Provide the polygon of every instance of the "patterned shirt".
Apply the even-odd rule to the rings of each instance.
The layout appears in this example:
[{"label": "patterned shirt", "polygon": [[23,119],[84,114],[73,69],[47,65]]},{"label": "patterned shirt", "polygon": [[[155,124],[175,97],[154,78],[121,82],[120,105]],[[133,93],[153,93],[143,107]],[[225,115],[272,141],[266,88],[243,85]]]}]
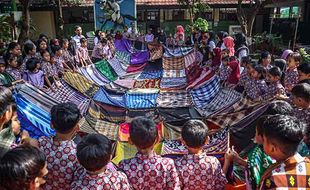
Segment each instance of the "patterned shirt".
[{"label": "patterned shirt", "polygon": [[250,79],[250,78],[246,69],[244,69],[244,70],[241,74],[240,79],[238,83],[239,86],[245,86],[246,84]]},{"label": "patterned shirt", "polygon": [[268,99],[276,97],[277,95],[281,95],[285,96],[286,94],[285,89],[282,84],[278,81],[279,82],[271,83],[269,84],[267,90],[267,94],[266,92],[263,96],[263,99],[267,100]]},{"label": "patterned shirt", "polygon": [[31,72],[27,70],[27,71],[23,73],[23,80],[28,82],[34,86],[38,88],[43,88],[44,84],[44,75],[43,71],[39,70],[36,72]]},{"label": "patterned shirt", "polygon": [[227,182],[225,175],[222,170],[220,162],[215,157],[207,156],[205,152],[198,155],[196,154],[189,154],[182,157],[176,160],[175,163],[179,176],[181,183],[181,188],[185,190],[193,190],[197,189],[210,190],[222,190]]},{"label": "patterned shirt", "polygon": [[84,190],[88,189],[95,190],[128,190],[130,189],[130,185],[126,176],[123,172],[115,171],[111,171],[108,169],[103,172],[99,174],[93,175],[90,174],[84,169],[80,170],[78,170],[77,175],[78,177],[79,175],[79,179],[75,181],[71,184],[71,190]]},{"label": "patterned shirt", "polygon": [[156,190],[160,190],[164,189],[169,190],[176,190],[180,189],[180,183],[178,175],[173,160],[168,158],[163,158],[160,156],[153,153],[150,155],[144,155],[138,152],[135,157],[130,159],[124,160],[120,163],[119,167],[125,172],[133,189],[141,190],[143,189]]},{"label": "patterned shirt", "polygon": [[295,117],[309,126],[310,126],[310,108],[308,109],[302,109],[296,108],[295,107],[294,112]]},{"label": "patterned shirt", "polygon": [[69,50],[65,49],[61,49],[63,50],[62,58],[64,62],[70,66],[74,66],[74,57]]},{"label": "patterned shirt", "polygon": [[285,73],[285,75],[284,84],[287,91],[291,91],[291,90],[298,82],[298,73],[297,68],[293,68],[295,69],[287,69]]},{"label": "patterned shirt", "polygon": [[225,81],[227,80],[230,75],[232,71],[231,68],[223,64],[220,66],[219,74],[220,78],[220,80]]},{"label": "patterned shirt", "polygon": [[32,56],[26,55],[27,56],[23,59],[22,66],[21,64],[20,69],[22,73],[26,71],[26,62],[31,58],[35,57],[36,56]]},{"label": "patterned shirt", "polygon": [[49,62],[42,61],[41,63],[42,65],[42,70],[44,74],[48,77],[53,76],[58,76],[59,70],[60,72],[59,68],[56,63],[54,64],[52,64]]},{"label": "patterned shirt", "polygon": [[88,50],[87,48],[79,47],[77,50],[77,56],[76,54],[77,59],[76,57],[77,62],[80,62],[80,59],[87,61],[90,60],[89,53],[88,55]]},{"label": "patterned shirt", "polygon": [[74,179],[74,173],[81,167],[78,162],[76,155],[76,145],[73,140],[65,141],[57,141],[52,138],[45,137],[41,137],[39,140],[39,146],[41,150],[45,153],[47,160],[47,165],[49,173],[48,174],[48,179],[46,183],[42,187],[43,190],[71,190],[70,186]]},{"label": "patterned shirt", "polygon": [[287,189],[296,190],[310,189],[310,160],[301,156],[297,153],[295,155],[287,159],[286,161],[273,164],[268,168],[262,177],[260,183],[259,190],[267,190],[271,189],[276,190],[289,190]]},{"label": "patterned shirt", "polygon": [[14,68],[9,66],[6,68],[6,72],[10,74],[15,80],[19,80],[22,79],[22,73],[20,69],[16,68]]},{"label": "patterned shirt", "polygon": [[267,87],[268,89],[266,82],[263,80],[256,80],[250,79],[246,86],[245,87],[245,92],[246,92],[248,97],[253,100],[260,98],[267,92]]},{"label": "patterned shirt", "polygon": [[63,73],[64,71],[64,66],[63,65],[64,61],[62,57],[60,57],[54,56],[54,60],[56,65],[58,69],[58,73],[59,72]]}]

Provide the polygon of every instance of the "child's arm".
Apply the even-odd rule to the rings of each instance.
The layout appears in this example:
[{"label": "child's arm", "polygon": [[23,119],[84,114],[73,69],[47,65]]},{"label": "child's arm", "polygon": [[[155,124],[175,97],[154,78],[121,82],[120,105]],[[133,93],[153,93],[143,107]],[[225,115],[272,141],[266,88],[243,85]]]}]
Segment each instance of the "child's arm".
[{"label": "child's arm", "polygon": [[52,86],[47,76],[48,75],[44,75],[44,79],[47,84],[47,85],[50,89]]}]

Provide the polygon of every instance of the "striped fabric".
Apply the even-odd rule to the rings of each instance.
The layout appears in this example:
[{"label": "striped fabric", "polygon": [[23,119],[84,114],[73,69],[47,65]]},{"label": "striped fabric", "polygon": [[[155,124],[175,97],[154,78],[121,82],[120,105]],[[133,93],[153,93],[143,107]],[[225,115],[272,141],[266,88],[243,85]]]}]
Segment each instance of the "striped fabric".
[{"label": "striped fabric", "polygon": [[134,84],[134,88],[160,88],[160,79],[147,79],[143,80],[136,80]]},{"label": "striped fabric", "polygon": [[151,108],[156,107],[156,101],[158,94],[159,90],[157,89],[136,89],[132,90],[129,90],[126,94],[126,104],[127,108],[132,108],[136,109],[141,108]]},{"label": "striped fabric", "polygon": [[93,98],[96,101],[111,105],[116,106],[122,107],[126,107],[125,100],[125,94],[123,93],[117,93],[110,91],[109,92],[103,88],[100,88]]},{"label": "striped fabric", "polygon": [[117,76],[118,75],[114,72],[113,68],[112,68],[107,60],[102,60],[102,61],[95,63],[95,66],[98,71],[109,80],[112,81],[116,80]]},{"label": "striped fabric", "polygon": [[126,116],[126,122],[129,123],[136,117],[137,117],[141,116],[146,117],[150,119],[156,123],[160,123],[161,121],[161,120],[160,116],[156,108],[149,108],[145,109],[129,109]]},{"label": "striped fabric", "polygon": [[92,64],[86,67],[80,67],[78,68],[78,72],[85,76],[88,79],[101,86],[102,86],[108,83],[109,81],[108,79],[101,74],[99,72],[95,67],[94,64]]},{"label": "striped fabric", "polygon": [[180,70],[185,69],[185,62],[184,57],[177,57],[165,58],[164,56],[163,61],[163,69],[168,70]]},{"label": "striped fabric", "polygon": [[207,104],[217,95],[220,89],[219,77],[217,76],[215,76],[208,81],[202,86],[197,89],[194,89],[190,91],[191,94],[194,102],[197,107],[200,108],[204,107]]},{"label": "striped fabric", "polygon": [[200,77],[203,71],[203,69],[198,62],[195,62],[190,65],[190,66],[186,68],[186,76],[188,80],[188,83],[191,84],[197,79]]},{"label": "striped fabric", "polygon": [[163,89],[184,89],[187,85],[187,81],[186,77],[182,77],[184,78],[163,78],[161,79],[160,88]]},{"label": "striped fabric", "polygon": [[160,79],[162,77],[163,71],[164,70],[145,70],[139,75],[138,79]]},{"label": "striped fabric", "polygon": [[89,114],[91,117],[107,121],[115,123],[121,123],[125,122],[127,110],[124,108],[113,106],[99,102],[91,101],[90,104],[87,114]]},{"label": "striped fabric", "polygon": [[193,49],[193,47],[176,47],[173,49],[172,49],[165,47],[165,50],[164,57],[172,57],[185,56],[189,54]]},{"label": "striped fabric", "polygon": [[115,56],[117,60],[118,60],[126,65],[129,65],[130,63],[130,53],[122,51],[116,51],[116,52]]},{"label": "striped fabric", "polygon": [[133,79],[130,78],[126,79],[119,79],[115,80],[112,84],[114,84],[118,85],[123,88],[127,89],[131,89],[133,88],[136,81]]},{"label": "striped fabric", "polygon": [[163,46],[160,44],[148,44],[148,49],[150,53],[150,60],[153,61],[159,59],[161,59],[163,55]]},{"label": "striped fabric", "polygon": [[199,88],[201,86],[207,81],[214,76],[215,73],[208,69],[203,69],[200,76],[193,81],[191,80],[189,84],[186,89],[189,90],[195,88]]},{"label": "striped fabric", "polygon": [[122,65],[120,61],[116,58],[115,57],[113,58],[108,60],[108,61],[110,65],[118,76],[121,77],[125,76],[127,74],[126,71],[127,67],[126,70]]},{"label": "striped fabric", "polygon": [[185,62],[185,66],[186,68],[190,66],[190,65],[196,61],[196,51],[194,50],[192,51],[191,51],[188,55],[184,56]]},{"label": "striped fabric", "polygon": [[158,107],[176,108],[181,107],[189,107],[193,105],[192,103],[192,99],[190,95],[187,91],[183,90],[169,91],[163,91],[161,90],[157,100],[157,103]]},{"label": "striped fabric", "polygon": [[183,70],[163,70],[163,77],[166,78],[175,78],[173,77],[181,78],[186,76],[184,68]]},{"label": "striped fabric", "polygon": [[163,121],[171,123],[174,123],[174,125],[178,125],[181,126],[187,121],[190,119],[200,119],[202,118],[200,114],[195,107],[181,107],[177,109],[173,108],[158,108],[158,111],[162,120]]}]

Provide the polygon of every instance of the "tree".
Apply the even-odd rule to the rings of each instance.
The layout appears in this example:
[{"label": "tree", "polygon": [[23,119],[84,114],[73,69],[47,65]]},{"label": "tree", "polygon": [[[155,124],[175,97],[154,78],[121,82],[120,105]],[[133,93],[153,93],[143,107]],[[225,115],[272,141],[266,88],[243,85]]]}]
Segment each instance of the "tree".
[{"label": "tree", "polygon": [[202,2],[202,0],[178,0],[178,2],[181,6],[182,5],[186,6],[189,12],[190,18],[190,24],[191,26],[194,22],[196,13],[202,12],[206,12],[209,8],[209,6],[205,3]]},{"label": "tree", "polygon": [[22,7],[22,14],[21,31],[18,40],[19,43],[21,43],[26,40],[29,39],[30,23],[30,11],[29,11],[31,0],[19,0],[20,3]]},{"label": "tree", "polygon": [[248,0],[238,0],[237,15],[238,20],[241,26],[242,32],[248,37],[252,37],[252,32],[253,26],[256,16],[261,9],[262,8],[266,5],[272,3],[272,0],[250,0],[250,4],[248,5],[243,3],[247,1]]}]

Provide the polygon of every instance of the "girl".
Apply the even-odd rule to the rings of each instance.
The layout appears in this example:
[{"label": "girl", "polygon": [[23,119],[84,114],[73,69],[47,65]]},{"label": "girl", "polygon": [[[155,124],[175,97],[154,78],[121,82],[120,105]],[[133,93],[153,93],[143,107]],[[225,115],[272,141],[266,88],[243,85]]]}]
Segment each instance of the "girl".
[{"label": "girl", "polygon": [[243,92],[244,90],[244,86],[249,82],[251,78],[251,74],[254,70],[254,69],[257,64],[256,62],[251,61],[250,57],[246,57],[242,58],[242,63],[241,61],[242,66],[244,69],[242,73],[241,72],[240,80],[239,80],[236,88],[234,89],[239,92]]},{"label": "girl", "polygon": [[263,95],[263,99],[267,100],[268,99],[276,97],[281,97],[286,95],[285,90],[285,89],[282,84],[283,82],[284,77],[282,72],[280,68],[278,67],[273,67],[268,71],[267,76],[267,80],[269,83],[267,91],[267,93]]},{"label": "girl", "polygon": [[87,39],[83,38],[82,37],[80,41],[81,45],[82,46],[77,49],[77,51],[76,60],[79,65],[80,66],[84,67],[90,64],[92,64],[92,62],[89,56],[87,46]]},{"label": "girl", "polygon": [[36,46],[31,42],[24,44],[23,50],[24,48],[25,58],[24,56],[23,62],[20,69],[21,69],[21,72],[24,72],[26,69],[26,63],[28,60],[29,59],[33,57],[35,57],[36,53]]},{"label": "girl", "polygon": [[228,36],[228,33],[223,31],[221,31],[217,33],[218,41],[217,45],[215,46],[222,49],[221,50],[226,48],[223,42],[223,39]]},{"label": "girl", "polygon": [[50,88],[52,87],[52,85],[55,81],[59,81],[59,75],[61,75],[61,74],[58,67],[57,66],[55,61],[54,58],[51,58],[49,52],[45,50],[45,51],[42,52],[42,60],[43,58],[42,65],[42,70],[44,74],[45,84],[47,86]]},{"label": "girl", "polygon": [[101,31],[100,30],[96,30],[95,32],[94,43],[95,47],[100,41],[100,35]]},{"label": "girl", "polygon": [[23,80],[27,81],[28,82],[34,86],[40,89],[43,89],[44,85],[44,75],[43,71],[39,70],[40,64],[40,60],[36,58],[32,58],[27,61],[26,66],[27,72],[26,70],[23,74]]},{"label": "girl", "polygon": [[14,79],[16,81],[21,80],[22,78],[22,73],[20,69],[19,68],[19,64],[17,63],[17,59],[18,59],[16,55],[11,54],[8,59],[7,61],[7,65],[6,72],[10,74]]},{"label": "girl", "polygon": [[183,26],[179,25],[177,27],[177,31],[175,35],[175,39],[176,43],[178,46],[182,46],[184,44],[185,40],[185,35]]},{"label": "girl", "polygon": [[68,39],[63,39],[62,42],[62,58],[65,64],[64,63],[65,69],[70,69],[75,71],[76,70],[76,66],[74,61],[74,57],[70,51],[68,50],[69,46],[69,42]]},{"label": "girl", "polygon": [[249,82],[245,85],[245,92],[247,96],[248,97],[252,100],[256,100],[257,101],[261,100],[263,95],[267,92],[267,85],[265,81],[266,71],[266,70],[263,66],[259,65],[255,66],[250,78]]},{"label": "girl", "polygon": [[55,60],[58,70],[58,71],[61,75],[66,70],[72,72],[71,68],[65,63],[62,57],[63,54],[62,49],[60,46],[55,46],[53,50],[54,56],[53,55],[54,59],[54,62]]},{"label": "girl", "polygon": [[223,44],[225,45],[226,49],[229,49],[229,56],[234,56],[235,54],[234,45],[235,47],[234,40],[232,37],[228,36],[229,37],[225,37],[223,40]]},{"label": "girl", "polygon": [[237,33],[235,36],[236,41],[235,46],[236,55],[238,58],[240,62],[243,57],[247,57],[249,53],[249,49],[248,49],[245,35],[242,33]]},{"label": "girl", "polygon": [[290,92],[294,86],[298,83],[298,72],[297,68],[299,65],[301,60],[301,56],[299,53],[295,52],[291,54],[290,53],[288,57],[287,68],[285,72],[285,74],[284,85],[287,92],[287,93],[291,93]]},{"label": "girl", "polygon": [[5,71],[5,65],[6,65],[3,59],[0,59],[0,86],[4,86],[8,87],[12,86],[12,84],[14,80],[14,79],[10,74]]},{"label": "girl", "polygon": [[264,68],[268,70],[269,69],[272,67],[271,62],[271,54],[267,51],[265,51],[261,53],[261,58],[259,60],[259,64],[261,64]]},{"label": "girl", "polygon": [[145,36],[145,41],[146,43],[150,43],[154,41],[154,35],[152,33],[152,29],[148,29],[148,32]]},{"label": "girl", "polygon": [[22,60],[22,55],[21,46],[16,42],[11,42],[8,46],[6,52],[4,56],[4,61],[5,59],[6,63],[11,56],[12,55],[16,56],[17,58],[18,67],[22,64],[23,58]]},{"label": "girl", "polygon": [[41,56],[41,52],[45,50],[49,51],[47,47],[48,47],[47,44],[47,42],[45,40],[41,39],[40,38],[37,42],[37,48],[38,46],[37,50],[36,57],[40,59],[42,58]]}]

